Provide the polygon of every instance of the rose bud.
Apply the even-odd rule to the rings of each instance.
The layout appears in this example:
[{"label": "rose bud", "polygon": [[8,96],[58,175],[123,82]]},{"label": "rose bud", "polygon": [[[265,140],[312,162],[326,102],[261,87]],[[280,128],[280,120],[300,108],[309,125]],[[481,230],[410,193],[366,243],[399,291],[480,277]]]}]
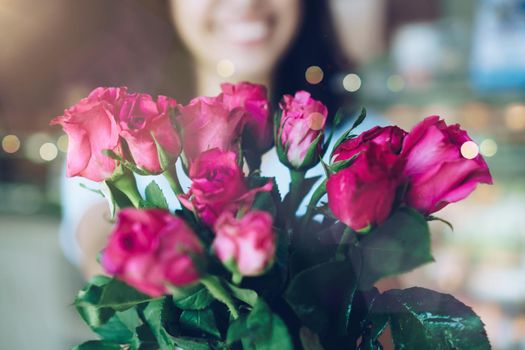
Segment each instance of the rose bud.
[{"label": "rose bud", "polygon": [[360,152],[365,151],[370,143],[374,143],[378,145],[386,147],[392,154],[400,154],[403,140],[407,133],[402,129],[396,126],[381,127],[377,126],[362,133],[357,137],[347,140],[342,143],[334,150],[332,160],[335,162],[341,161],[349,159]]},{"label": "rose bud", "polygon": [[51,125],[60,124],[69,137],[66,170],[67,176],[80,176],[98,182],[103,181],[111,177],[117,165],[115,160],[102,153],[106,150],[110,150],[118,154],[122,153],[119,138],[120,128],[116,119],[116,102],[121,96],[126,94],[126,88],[96,88],[88,96],[72,107],[65,110],[64,115],[56,117],[51,121]]},{"label": "rose bud", "polygon": [[200,276],[197,260],[202,258],[204,253],[203,247],[197,236],[186,224],[182,219],[172,215],[166,211],[158,209],[141,210],[128,208],[119,212],[116,226],[109,239],[107,246],[102,252],[101,263],[105,270],[110,274],[116,276],[143,293],[156,297],[168,293],[167,286],[184,287],[192,284],[198,281]]},{"label": "rose bud", "polygon": [[295,96],[287,95],[283,96],[283,100],[280,104],[282,111],[278,133],[278,153],[282,163],[290,167],[297,169],[307,169],[317,164],[321,155],[324,129],[328,112],[326,106],[320,102],[311,98],[309,93],[304,91],[298,91]]},{"label": "rose bud", "polygon": [[179,106],[180,115],[178,121],[182,135],[183,143],[183,149],[186,164],[189,168],[192,162],[203,152],[210,149],[217,148],[223,151],[229,151],[238,152],[241,135],[244,124],[244,111],[240,109],[229,110],[223,103],[223,97],[220,95],[216,97],[200,97],[193,99],[187,106]]},{"label": "rose bud", "polygon": [[272,229],[272,216],[266,212],[256,210],[248,213],[241,219],[236,219],[231,213],[227,212],[222,214],[214,225],[214,230],[216,235],[213,244],[213,249],[221,262],[234,273],[237,273],[243,276],[255,276],[260,275],[270,267],[273,261],[276,249],[276,240],[275,235]]},{"label": "rose bud", "polygon": [[356,231],[364,231],[373,226],[380,224],[386,220],[391,212],[397,189],[401,182],[401,175],[402,160],[396,155],[388,151],[385,147],[370,143],[366,150],[360,155],[352,165],[330,176],[327,182],[328,205],[335,216],[348,226]]},{"label": "rose bud", "polygon": [[471,159],[465,158],[461,152],[462,145],[472,140],[468,135],[458,124],[447,126],[445,122],[437,116],[430,116],[425,119],[415,126],[405,138],[401,154],[406,160],[406,165],[403,172],[411,180],[406,195],[406,201],[408,205],[415,208],[426,215],[436,212],[450,203],[464,199],[473,191],[478,183],[492,184],[492,178],[487,165],[482,156],[478,154]]},{"label": "rose bud", "polygon": [[218,149],[213,149],[203,153],[195,160],[191,166],[189,174],[192,184],[187,194],[178,196],[182,204],[189,209],[195,211],[202,220],[208,225],[213,225],[217,218],[222,212],[226,211],[234,213],[241,208],[249,208],[251,205],[256,193],[260,191],[270,191],[272,187],[271,181],[265,186],[258,188],[249,190],[246,185],[244,176],[237,162],[237,155],[233,152],[225,152]]},{"label": "rose bud", "polygon": [[175,129],[172,125],[169,116],[170,112],[176,107],[176,100],[163,96],[159,96],[155,102],[150,95],[136,93],[127,95],[121,100],[119,111],[119,123],[122,129],[121,135],[126,141],[134,161],[137,166],[146,170],[151,173],[157,174],[163,171],[155,140],[170,159],[174,160],[179,156],[181,149],[180,139]]},{"label": "rose bud", "polygon": [[224,103],[231,111],[235,108],[242,108],[246,113],[245,117],[246,127],[245,132],[249,133],[246,138],[246,146],[250,148],[255,140],[255,147],[259,152],[263,152],[267,150],[272,146],[273,140],[272,120],[269,115],[269,108],[266,88],[262,85],[245,82],[235,84],[227,83],[220,84]]}]

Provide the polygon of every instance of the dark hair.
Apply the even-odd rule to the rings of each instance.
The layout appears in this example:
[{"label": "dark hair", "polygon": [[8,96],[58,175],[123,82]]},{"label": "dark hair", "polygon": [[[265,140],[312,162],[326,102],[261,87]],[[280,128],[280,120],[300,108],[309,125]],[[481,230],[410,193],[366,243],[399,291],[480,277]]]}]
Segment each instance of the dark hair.
[{"label": "dark hair", "polygon": [[[337,83],[337,75],[340,70],[349,66],[348,62],[344,62],[344,57],[337,48],[335,32],[332,23],[327,0],[302,0],[302,18],[297,35],[277,67],[272,88],[272,102],[276,105],[283,94],[292,94],[299,90],[309,91],[313,97],[322,101],[328,106],[329,111],[332,116],[341,102],[342,90]],[[165,78],[169,79],[159,87],[162,93],[170,94],[185,102],[194,92],[194,80],[191,76],[192,69],[188,69],[192,64],[190,56],[178,35],[174,31],[173,50],[166,64],[168,73]],[[166,0],[138,0],[168,21],[171,21],[166,14],[168,5]],[[305,73],[307,68],[314,65],[319,67],[323,70],[324,78],[319,84],[313,85],[306,82]],[[184,86],[173,84],[173,79],[185,82]],[[173,62],[178,62],[174,66]]]},{"label": "dark hair", "polygon": [[[338,48],[335,32],[331,18],[331,14],[328,7],[328,0],[303,0],[303,16],[298,35],[277,69],[274,84],[274,95],[277,99],[284,94],[292,94],[296,91],[301,90],[309,91],[313,97],[320,100],[328,106],[329,112],[332,116],[341,103],[343,95],[339,76],[342,69],[347,69],[350,65],[344,58]],[[306,82],[305,73],[309,66],[318,66],[323,70],[324,76],[320,83],[313,85]]]}]

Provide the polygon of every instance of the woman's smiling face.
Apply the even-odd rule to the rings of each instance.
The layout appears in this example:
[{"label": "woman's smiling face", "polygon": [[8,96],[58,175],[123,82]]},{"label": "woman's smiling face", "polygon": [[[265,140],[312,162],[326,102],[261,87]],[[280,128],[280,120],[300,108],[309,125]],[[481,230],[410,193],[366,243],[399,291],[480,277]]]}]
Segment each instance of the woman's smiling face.
[{"label": "woman's smiling face", "polygon": [[170,0],[171,14],[176,29],[195,60],[198,66],[214,70],[221,61],[235,70],[235,76],[244,78],[257,77],[271,74],[295,36],[299,25],[301,14],[301,7],[300,0]]}]

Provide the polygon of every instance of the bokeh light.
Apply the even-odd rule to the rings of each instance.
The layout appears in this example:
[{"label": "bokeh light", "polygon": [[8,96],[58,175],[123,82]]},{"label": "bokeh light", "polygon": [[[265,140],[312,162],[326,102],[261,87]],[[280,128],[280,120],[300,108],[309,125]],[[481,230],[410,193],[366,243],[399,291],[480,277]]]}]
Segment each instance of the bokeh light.
[{"label": "bokeh light", "polygon": [[6,135],[2,140],[2,149],[7,153],[14,153],[18,151],[20,147],[20,142],[19,138],[15,135]]},{"label": "bokeh light", "polygon": [[497,152],[498,148],[497,144],[494,140],[490,139],[486,139],[481,142],[479,149],[480,147],[480,152],[483,156],[490,157],[494,156]]},{"label": "bokeh light", "polygon": [[473,159],[478,156],[479,152],[479,150],[478,146],[475,142],[471,141],[467,141],[461,145],[461,154],[464,158],[469,159]]},{"label": "bokeh light", "polygon": [[352,73],[346,75],[343,80],[343,86],[346,91],[351,92],[355,92],[359,90],[361,86],[362,82],[360,77],[356,74]]},{"label": "bokeh light", "polygon": [[57,140],[57,146],[59,151],[65,153],[67,152],[68,142],[68,136],[66,135],[61,135]]},{"label": "bokeh light", "polygon": [[27,158],[36,163],[41,163],[43,160],[40,154],[40,149],[43,144],[48,143],[52,141],[51,137],[47,133],[38,132],[28,137],[24,145],[24,154]]},{"label": "bokeh light", "polygon": [[323,79],[324,77],[324,73],[322,69],[318,66],[312,66],[308,67],[305,73],[305,78],[307,82],[313,85],[319,84]]},{"label": "bokeh light", "polygon": [[223,59],[218,62],[216,67],[218,75],[224,78],[227,78],[232,76],[235,72],[235,67],[232,61],[231,61],[227,59]]},{"label": "bokeh light", "polygon": [[391,75],[387,80],[387,89],[393,92],[399,92],[403,90],[405,86],[405,82],[403,78],[399,75]]},{"label": "bokeh light", "polygon": [[321,113],[317,112],[312,112],[308,117],[307,121],[309,128],[316,131],[322,129],[324,125],[324,121],[325,117]]},{"label": "bokeh light", "polygon": [[58,150],[56,145],[50,142],[45,142],[47,143],[42,144],[39,150],[39,154],[42,159],[46,161],[50,161],[54,160],[57,156],[58,154]]}]

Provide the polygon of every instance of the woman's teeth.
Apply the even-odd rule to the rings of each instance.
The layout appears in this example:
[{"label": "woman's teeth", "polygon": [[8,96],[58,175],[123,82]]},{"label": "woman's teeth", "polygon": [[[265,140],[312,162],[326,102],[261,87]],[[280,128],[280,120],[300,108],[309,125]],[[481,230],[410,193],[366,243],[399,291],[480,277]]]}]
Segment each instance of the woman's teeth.
[{"label": "woman's teeth", "polygon": [[224,33],[226,38],[234,42],[245,43],[250,42],[254,42],[259,41],[264,39],[268,36],[269,32],[268,24],[264,21],[260,20],[261,21],[248,21],[236,22],[228,23],[224,28]]}]

